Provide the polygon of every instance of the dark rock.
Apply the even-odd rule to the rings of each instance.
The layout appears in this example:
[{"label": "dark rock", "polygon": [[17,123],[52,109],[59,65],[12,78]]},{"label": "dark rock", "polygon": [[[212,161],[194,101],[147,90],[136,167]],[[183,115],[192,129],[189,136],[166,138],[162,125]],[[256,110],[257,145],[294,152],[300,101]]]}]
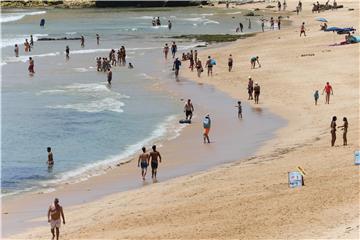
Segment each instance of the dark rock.
[{"label": "dark rock", "polygon": [[67,40],[79,40],[82,38],[78,37],[67,37],[55,38],[43,37],[45,38],[40,38],[36,41],[52,41]]}]

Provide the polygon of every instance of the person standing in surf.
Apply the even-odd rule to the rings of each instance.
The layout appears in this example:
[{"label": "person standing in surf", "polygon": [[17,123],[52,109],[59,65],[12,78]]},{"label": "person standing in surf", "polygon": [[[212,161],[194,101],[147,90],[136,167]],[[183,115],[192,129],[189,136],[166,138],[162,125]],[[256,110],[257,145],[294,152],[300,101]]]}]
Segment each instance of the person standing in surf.
[{"label": "person standing in surf", "polygon": [[175,77],[177,81],[179,78],[178,79],[180,67],[181,65],[181,61],[177,58],[176,58],[173,64],[173,69],[175,72]]},{"label": "person standing in surf", "polygon": [[19,57],[19,48],[17,44],[15,44],[14,53],[15,51],[15,57]]},{"label": "person standing in surf", "polygon": [[200,59],[197,59],[196,63],[197,75],[200,79],[201,75],[201,74],[203,71],[202,63]]},{"label": "person standing in surf", "polygon": [[165,60],[167,60],[168,56],[169,48],[168,44],[166,43],[163,49],[163,53],[164,53]]},{"label": "person standing in surf", "polygon": [[100,37],[99,34],[96,34],[97,45],[99,45],[100,41]]},{"label": "person standing in surf", "polygon": [[209,114],[207,114],[204,119],[203,122],[203,126],[204,130],[203,137],[204,143],[205,145],[206,141],[209,143],[210,143],[209,134],[211,126],[211,120]]},{"label": "person standing in surf", "polygon": [[30,35],[30,45],[33,46],[34,46],[34,44],[33,35]]},{"label": "person standing in surf", "polygon": [[177,46],[175,42],[173,42],[171,48],[172,58],[175,58],[175,55],[177,51]]},{"label": "person standing in surf", "polygon": [[236,102],[239,104],[236,106],[238,109],[238,118],[241,119],[242,119],[242,108],[241,101]]},{"label": "person standing in surf", "polygon": [[154,151],[150,152],[149,159],[150,157],[150,163],[152,171],[152,179],[157,180],[157,173],[158,165],[159,161],[161,164],[162,159],[160,154],[156,149],[156,145],[154,145],[153,144],[152,149]]},{"label": "person standing in surf", "polygon": [[330,94],[333,95],[333,91],[332,86],[328,83],[330,82],[327,82],[323,90],[322,95],[323,95],[325,91],[326,93],[326,99],[325,104],[329,104],[330,98]]},{"label": "person standing in surf", "polygon": [[32,75],[35,73],[34,70],[34,61],[31,56],[30,58],[29,56],[29,65],[28,70],[31,76]]},{"label": "person standing in surf", "polygon": [[187,119],[191,120],[192,118],[193,113],[194,109],[192,102],[191,104],[191,99],[188,99],[187,102],[184,107],[184,111],[186,116],[186,120],[189,120]]},{"label": "person standing in surf", "polygon": [[343,131],[343,146],[346,146],[347,144],[347,135],[348,125],[348,121],[346,117],[343,117],[343,124],[342,126],[338,126],[339,129],[340,127]]},{"label": "person standing in surf", "polygon": [[108,68],[107,79],[109,85],[111,85],[112,77],[112,72],[110,68]]},{"label": "person standing in surf", "polygon": [[243,25],[240,21],[239,25],[240,29],[240,32],[243,32]]},{"label": "person standing in surf", "polygon": [[29,45],[28,39],[25,39],[24,47],[25,51],[26,52],[30,52],[31,50],[30,43]]},{"label": "person standing in surf", "polygon": [[47,147],[48,158],[47,163],[48,164],[48,168],[52,168],[54,164],[53,155],[52,150],[51,152],[51,147]]},{"label": "person standing in surf", "polygon": [[80,40],[81,42],[81,47],[83,48],[85,45],[85,39],[83,35],[82,35]]},{"label": "person standing in surf", "polygon": [[168,29],[171,30],[172,26],[172,24],[170,20],[168,20]]},{"label": "person standing in surf", "polygon": [[66,54],[66,58],[68,61],[70,52],[69,46],[66,46],[66,51],[65,49]]},{"label": "person standing in surf", "polygon": [[55,239],[55,231],[54,231],[56,228],[56,238],[57,240],[59,239],[60,231],[59,231],[61,224],[61,217],[63,221],[63,224],[65,224],[65,219],[63,209],[61,205],[59,205],[59,201],[56,197],[53,204],[49,206],[47,217],[48,217],[48,222],[49,222],[51,227],[52,239]]},{"label": "person standing in surf", "polygon": [[150,154],[146,153],[146,148],[144,147],[143,146],[142,151],[143,153],[139,156],[138,163],[138,167],[141,167],[141,173],[143,181],[145,181],[146,174],[147,172],[147,168],[149,164],[149,155]]}]

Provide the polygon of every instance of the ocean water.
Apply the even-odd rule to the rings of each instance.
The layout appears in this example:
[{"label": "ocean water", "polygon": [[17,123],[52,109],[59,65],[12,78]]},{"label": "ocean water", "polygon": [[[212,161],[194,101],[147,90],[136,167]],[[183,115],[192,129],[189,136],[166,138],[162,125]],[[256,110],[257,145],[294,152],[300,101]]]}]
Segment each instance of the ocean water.
[{"label": "ocean water", "polygon": [[[2,35],[1,40],[1,98],[2,102],[1,123],[2,140],[1,179],[1,188],[3,195],[12,194],[24,191],[53,186],[64,181],[79,181],[104,172],[108,166],[125,161],[142,147],[169,138],[176,137],[181,129],[176,123],[182,113],[182,104],[172,98],[169,94],[154,87],[158,81],[173,81],[173,79],[160,79],[149,77],[149,73],[170,71],[170,64],[162,64],[162,46],[172,41],[171,37],[176,35],[202,33],[233,33],[240,20],[246,25],[246,18],[239,12],[196,8],[190,8],[158,9],[98,9],[4,10],[1,14]],[[113,83],[111,89],[106,85],[106,74],[97,72],[95,58],[99,56],[107,58],[110,48],[118,49],[122,45],[127,48],[128,61],[135,65],[135,70],[124,67],[113,67]],[[60,37],[67,36],[76,37],[85,35],[85,48],[80,48],[80,41],[53,41],[41,42],[35,41],[40,37]],[[151,27],[151,18],[159,16],[164,25],[169,18],[174,26],[170,32],[166,25],[158,27]],[[25,53],[22,44],[31,33],[34,37],[35,45],[30,53]],[[188,51],[201,43],[177,40],[180,51]],[[46,168],[47,153],[45,149],[52,146],[55,164],[52,170]],[[29,77],[27,70],[27,62],[29,55],[35,59],[35,76]],[[259,19],[253,18],[251,31],[259,31]],[[20,43],[20,57],[14,57],[13,46]],[[64,51],[67,44],[70,48],[70,60],[66,62]],[[42,29],[39,24],[41,17],[46,19],[46,26]],[[100,34],[101,44],[96,46],[95,33]]]}]

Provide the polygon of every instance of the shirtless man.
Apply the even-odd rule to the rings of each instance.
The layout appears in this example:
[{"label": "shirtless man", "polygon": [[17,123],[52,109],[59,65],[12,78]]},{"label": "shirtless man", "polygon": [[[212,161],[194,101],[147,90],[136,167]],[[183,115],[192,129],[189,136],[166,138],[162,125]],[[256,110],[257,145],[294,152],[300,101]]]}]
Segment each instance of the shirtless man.
[{"label": "shirtless man", "polygon": [[166,60],[167,60],[169,49],[169,47],[167,43],[166,43],[163,49],[163,52]]},{"label": "shirtless man", "polygon": [[188,99],[188,100],[184,107],[184,111],[186,115],[186,120],[189,120],[187,119],[191,120],[192,118],[192,114],[194,110],[194,108],[192,104],[190,99]]},{"label": "shirtless man", "polygon": [[15,49],[14,50],[16,58],[17,57],[19,57],[19,48],[17,44],[15,44]]},{"label": "shirtless man", "polygon": [[331,130],[330,132],[331,134],[331,146],[333,147],[335,143],[336,139],[336,125],[337,117],[335,116],[333,116],[332,121],[330,126]]},{"label": "shirtless man", "polygon": [[173,65],[173,69],[175,72],[175,77],[178,82],[179,69],[180,71],[181,61],[177,58],[176,58]]},{"label": "shirtless man", "polygon": [[208,56],[208,59],[206,63],[205,67],[207,67],[208,71],[207,70],[207,75],[209,76],[211,75],[212,77],[213,71],[213,65],[212,60],[210,56]]},{"label": "shirtless man", "polygon": [[176,58],[175,57],[177,50],[177,46],[175,42],[174,41],[171,47],[172,57],[172,58]]},{"label": "shirtless man", "polygon": [[231,72],[233,64],[233,59],[231,54],[230,53],[228,60],[228,71]]},{"label": "shirtless man", "polygon": [[160,164],[162,159],[160,154],[156,149],[156,145],[153,145],[152,147],[153,151],[150,154],[150,160],[152,171],[152,179],[156,180],[157,174],[158,163],[160,162]]},{"label": "shirtless man", "polygon": [[107,78],[108,84],[111,85],[112,77],[112,72],[110,68],[108,69]]},{"label": "shirtless man", "polygon": [[303,33],[306,38],[305,27],[305,22],[303,22],[301,26],[300,33],[300,37],[301,37]]},{"label": "shirtless man", "polygon": [[48,147],[47,149],[48,155],[48,159],[47,163],[49,168],[53,167],[54,163],[52,151],[51,152],[51,147]]},{"label": "shirtless man", "polygon": [[35,73],[34,70],[34,61],[31,56],[30,58],[29,56],[29,65],[28,70],[30,74],[31,75]]},{"label": "shirtless man", "polygon": [[84,47],[85,46],[84,42],[85,44],[85,40],[84,36],[81,36],[81,47]]},{"label": "shirtless man", "polygon": [[54,240],[55,238],[55,234],[54,229],[56,229],[56,238],[58,240],[59,238],[59,229],[61,225],[61,217],[63,221],[63,224],[65,224],[65,219],[62,206],[59,205],[59,200],[56,198],[55,197],[54,204],[50,205],[48,211],[48,222],[49,222],[51,226],[52,240]]},{"label": "shirtless man", "polygon": [[330,82],[327,82],[323,90],[322,95],[323,95],[325,91],[326,93],[326,100],[325,104],[329,104],[330,98],[330,94],[333,95],[333,91],[332,86],[328,83]]},{"label": "shirtless man", "polygon": [[143,153],[139,156],[138,163],[138,167],[142,166],[141,167],[142,173],[142,177],[143,181],[145,181],[145,177],[147,172],[147,168],[149,164],[149,155],[150,154],[146,153],[146,149],[144,146],[142,149]]}]

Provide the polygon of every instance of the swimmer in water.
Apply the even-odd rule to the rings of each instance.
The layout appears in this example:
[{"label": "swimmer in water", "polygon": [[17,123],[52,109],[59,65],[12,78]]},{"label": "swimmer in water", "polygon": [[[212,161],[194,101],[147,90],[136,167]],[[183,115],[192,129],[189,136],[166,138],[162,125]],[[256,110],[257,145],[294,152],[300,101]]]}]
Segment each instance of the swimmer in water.
[{"label": "swimmer in water", "polygon": [[129,69],[133,69],[134,67],[131,62],[129,62],[128,67]]},{"label": "swimmer in water", "polygon": [[51,152],[51,147],[48,147],[47,149],[48,155],[48,159],[47,163],[49,168],[53,167],[54,163],[53,156],[52,150]]}]

